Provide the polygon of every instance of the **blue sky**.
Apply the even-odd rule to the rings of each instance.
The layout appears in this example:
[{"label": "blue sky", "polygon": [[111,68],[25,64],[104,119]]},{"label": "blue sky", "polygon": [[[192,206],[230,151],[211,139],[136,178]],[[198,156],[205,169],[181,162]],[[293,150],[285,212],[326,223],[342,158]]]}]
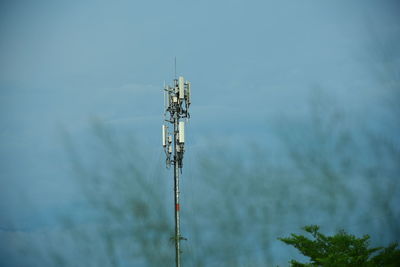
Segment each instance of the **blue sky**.
[{"label": "blue sky", "polygon": [[79,135],[93,117],[135,129],[136,134],[157,148],[162,109],[162,97],[161,88],[164,81],[170,82],[173,77],[173,59],[177,56],[177,70],[194,84],[191,130],[199,142],[213,136],[214,140],[239,140],[259,138],[258,134],[267,132],[267,125],[283,114],[300,117],[306,114],[310,96],[315,88],[323,88],[339,107],[361,112],[380,96],[380,92],[372,85],[367,64],[368,20],[384,35],[398,29],[395,10],[390,5],[371,2],[351,1],[322,2],[318,1],[157,1],[117,1],[113,3],[106,1],[70,1],[66,2],[46,1],[3,1],[1,11],[1,37],[0,50],[1,136],[2,218],[10,217],[10,210],[20,215],[25,203],[16,196],[21,194],[33,198],[33,202],[45,202],[64,191],[65,176],[59,172],[63,147],[59,132],[68,131]]},{"label": "blue sky", "polygon": [[186,1],[2,1],[0,5],[0,95],[1,106],[0,125],[0,229],[29,227],[38,221],[37,214],[47,214],[53,210],[73,202],[74,188],[69,184],[64,156],[62,132],[68,132],[77,138],[84,135],[92,118],[132,130],[152,151],[160,149],[160,126],[162,122],[163,81],[171,82],[174,73],[173,62],[177,57],[177,72],[192,82],[193,90],[192,118],[188,132],[192,134],[191,145],[201,147],[211,140],[231,143],[257,139],[269,132],[274,122],[283,115],[301,120],[307,114],[310,97],[317,88],[322,88],[327,97],[341,109],[356,117],[372,107],[379,109],[387,94],[378,89],[372,76],[368,45],[370,41],[369,28],[373,27],[383,39],[399,32],[398,4],[393,1]]}]

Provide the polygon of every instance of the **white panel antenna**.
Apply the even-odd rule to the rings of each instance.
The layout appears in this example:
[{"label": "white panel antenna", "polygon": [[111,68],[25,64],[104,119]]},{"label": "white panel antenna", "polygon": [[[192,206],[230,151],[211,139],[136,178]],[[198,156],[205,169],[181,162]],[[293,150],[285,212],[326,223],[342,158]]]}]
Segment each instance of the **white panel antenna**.
[{"label": "white panel antenna", "polygon": [[184,91],[184,77],[180,76],[178,80],[179,93],[179,97],[180,99],[184,99],[185,98]]},{"label": "white panel antenna", "polygon": [[191,90],[190,86],[191,88],[191,83],[188,81],[186,81],[186,92],[187,102],[190,106],[190,101],[191,93],[190,88]]},{"label": "white panel antenna", "polygon": [[166,147],[167,143],[167,141],[168,127],[166,125],[162,125],[162,141],[163,147]]},{"label": "white panel antenna", "polygon": [[165,109],[167,109],[170,105],[170,97],[169,90],[169,86],[167,87],[165,87],[164,92],[164,99]]},{"label": "white panel antenna", "polygon": [[179,124],[179,143],[184,143],[185,141],[185,134],[184,129],[185,131],[184,127],[185,129],[184,125],[184,121],[180,121]]}]

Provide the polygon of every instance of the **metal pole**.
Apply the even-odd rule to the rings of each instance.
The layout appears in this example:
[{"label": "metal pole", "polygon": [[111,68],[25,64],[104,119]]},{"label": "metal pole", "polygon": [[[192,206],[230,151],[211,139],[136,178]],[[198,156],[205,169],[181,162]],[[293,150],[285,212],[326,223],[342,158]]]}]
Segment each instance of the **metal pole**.
[{"label": "metal pole", "polygon": [[179,116],[176,110],[175,114],[174,123],[174,182],[175,204],[175,249],[176,267],[180,267],[180,238],[181,240],[180,233],[180,219],[179,215],[180,211],[179,194],[179,175],[178,156],[177,149],[178,143],[177,145],[178,133],[178,120]]}]

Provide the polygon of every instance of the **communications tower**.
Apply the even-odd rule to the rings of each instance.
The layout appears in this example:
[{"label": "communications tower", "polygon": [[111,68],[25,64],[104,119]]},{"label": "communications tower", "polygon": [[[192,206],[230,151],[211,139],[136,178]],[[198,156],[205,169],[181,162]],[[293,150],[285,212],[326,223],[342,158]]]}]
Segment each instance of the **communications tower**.
[{"label": "communications tower", "polygon": [[162,142],[166,156],[166,165],[168,169],[173,164],[174,182],[174,199],[175,221],[175,234],[173,238],[175,245],[175,255],[176,267],[181,267],[181,259],[180,240],[186,239],[181,236],[180,229],[180,219],[179,176],[182,172],[183,162],[183,158],[185,150],[185,119],[187,122],[190,117],[189,110],[190,103],[191,86],[190,82],[185,80],[183,76],[173,79],[173,85],[164,85],[164,123],[162,126]]}]

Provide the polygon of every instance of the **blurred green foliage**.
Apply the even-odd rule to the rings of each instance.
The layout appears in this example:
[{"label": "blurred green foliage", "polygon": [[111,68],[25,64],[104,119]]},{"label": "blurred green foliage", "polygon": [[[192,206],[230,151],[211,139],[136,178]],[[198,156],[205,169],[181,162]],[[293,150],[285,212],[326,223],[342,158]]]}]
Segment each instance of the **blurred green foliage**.
[{"label": "blurred green foliage", "polygon": [[296,267],[311,267],[315,266],[332,267],[338,266],[359,267],[395,267],[400,265],[400,252],[397,243],[392,244],[385,248],[381,247],[375,247],[369,248],[369,241],[370,237],[367,234],[360,238],[347,233],[343,230],[331,236],[326,236],[319,231],[319,226],[313,225],[302,228],[308,233],[312,235],[311,239],[303,235],[291,234],[291,236],[286,238],[278,238],[283,242],[296,248],[305,256],[310,258],[310,263],[301,263],[295,260],[290,261],[291,266]]}]

